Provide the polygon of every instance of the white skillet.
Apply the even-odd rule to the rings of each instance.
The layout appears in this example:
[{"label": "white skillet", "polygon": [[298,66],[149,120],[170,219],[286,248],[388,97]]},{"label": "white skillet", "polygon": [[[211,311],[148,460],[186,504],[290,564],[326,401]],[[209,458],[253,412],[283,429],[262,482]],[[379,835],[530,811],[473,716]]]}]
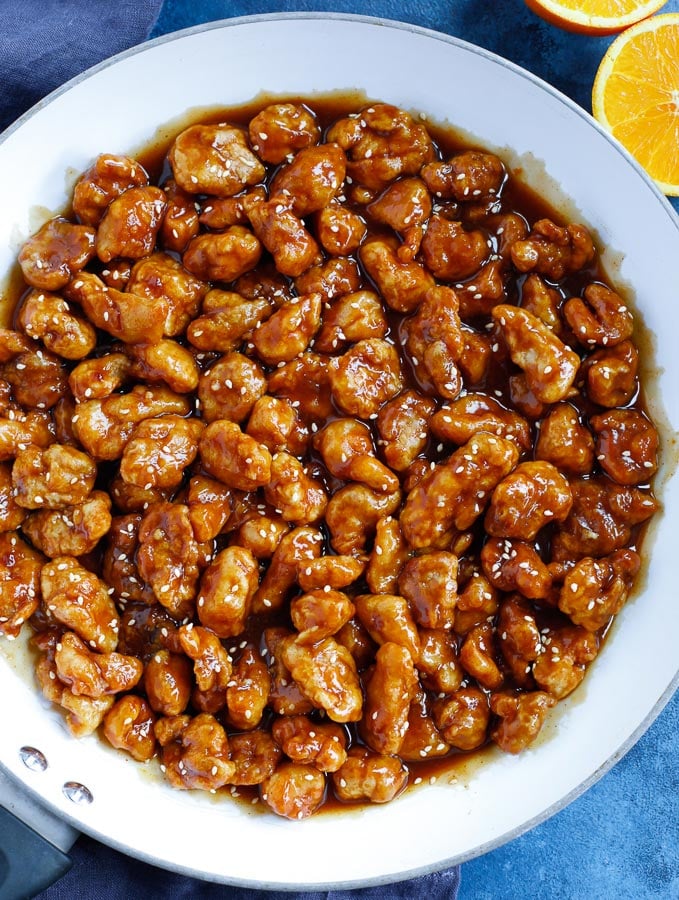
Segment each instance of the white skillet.
[{"label": "white skillet", "polygon": [[[292,823],[209,796],[175,792],[158,780],[153,763],[143,768],[94,737],[77,742],[65,732],[59,713],[45,707],[22,663],[20,646],[3,644],[0,653],[1,763],[24,787],[65,820],[114,847],[151,862],[200,877],[261,888],[352,887],[401,879],[461,861],[505,842],[563,807],[617,761],[653,720],[678,684],[679,605],[676,601],[676,535],[679,530],[679,482],[675,475],[679,418],[679,265],[679,228],[673,210],[628,155],[577,106],[532,75],[491,54],[456,39],[407,25],[345,15],[293,14],[227,20],[164,37],[101,64],[48,97],[0,138],[0,276],[10,271],[19,243],[49,215],[63,208],[74,179],[100,151],[132,152],[146,145],[162,125],[197,107],[230,106],[266,93],[300,94],[352,89],[456,125],[484,145],[498,149],[510,165],[523,168],[529,182],[558,201],[560,193],[573,200],[567,214],[588,224],[607,248],[608,273],[627,295],[651,334],[649,406],[663,433],[662,468],[658,479],[663,507],[645,544],[648,566],[642,588],[620,615],[611,636],[580,691],[553,712],[537,745],[517,758],[497,754],[450,785],[444,780],[412,791],[390,805]],[[42,752],[48,767],[26,766],[21,751],[26,746]]]}]

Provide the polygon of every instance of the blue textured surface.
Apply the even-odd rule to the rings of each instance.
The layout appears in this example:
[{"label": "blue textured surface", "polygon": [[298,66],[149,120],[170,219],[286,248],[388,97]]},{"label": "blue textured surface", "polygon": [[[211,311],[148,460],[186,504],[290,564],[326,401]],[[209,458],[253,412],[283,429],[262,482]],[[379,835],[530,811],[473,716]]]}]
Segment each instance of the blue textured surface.
[{"label": "blue textured surface", "polygon": [[[582,900],[679,898],[679,695],[675,696],[646,734],[626,756],[589,791],[551,819],[509,844],[463,865],[459,900]],[[522,0],[431,0],[427,2],[390,2],[382,0],[320,2],[231,2],[204,0],[199,5],[185,0],[165,0],[153,36],[191,25],[223,18],[264,12],[320,10],[374,15],[409,22],[455,35],[499,54],[539,75],[591,112],[591,86],[600,61],[612,39],[569,34],[545,23],[526,8]],[[679,0],[669,0],[662,12],[679,12]],[[672,203],[679,211],[679,200]]]}]

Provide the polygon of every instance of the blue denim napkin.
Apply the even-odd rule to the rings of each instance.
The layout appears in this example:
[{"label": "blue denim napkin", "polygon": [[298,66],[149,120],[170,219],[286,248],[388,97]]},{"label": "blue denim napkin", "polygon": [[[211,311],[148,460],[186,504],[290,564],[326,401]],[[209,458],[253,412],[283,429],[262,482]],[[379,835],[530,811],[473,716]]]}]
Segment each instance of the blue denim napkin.
[{"label": "blue denim napkin", "polygon": [[99,0],[0,0],[0,131],[45,95],[77,74],[106,58],[146,39],[158,15],[163,0],[116,0],[110,3]]},{"label": "blue denim napkin", "polygon": [[254,890],[207,883],[165,871],[127,857],[86,837],[81,837],[70,854],[74,863],[73,868],[58,882],[40,894],[36,900],[133,900],[215,900],[222,897],[231,900],[420,900],[456,900],[460,881],[459,867],[397,884],[352,890],[336,890],[292,893]]}]

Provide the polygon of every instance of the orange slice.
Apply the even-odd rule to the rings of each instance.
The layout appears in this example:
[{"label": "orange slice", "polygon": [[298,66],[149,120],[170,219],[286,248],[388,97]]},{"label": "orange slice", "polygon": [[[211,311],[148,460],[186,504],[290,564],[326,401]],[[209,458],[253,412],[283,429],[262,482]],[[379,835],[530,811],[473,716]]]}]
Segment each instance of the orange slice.
[{"label": "orange slice", "polygon": [[679,197],[679,13],[661,15],[637,24],[619,36],[610,46],[601,63],[593,85],[592,102],[594,117],[637,159],[665,194]]},{"label": "orange slice", "polygon": [[525,0],[526,5],[534,12],[549,22],[566,30],[593,35],[604,35],[616,33],[646,18],[659,10],[668,0]]}]

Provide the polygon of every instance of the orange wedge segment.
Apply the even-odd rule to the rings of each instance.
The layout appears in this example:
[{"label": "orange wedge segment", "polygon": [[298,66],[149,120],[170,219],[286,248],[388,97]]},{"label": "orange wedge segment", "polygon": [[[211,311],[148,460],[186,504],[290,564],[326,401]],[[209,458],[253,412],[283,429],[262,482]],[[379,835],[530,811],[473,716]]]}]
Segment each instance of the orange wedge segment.
[{"label": "orange wedge segment", "polygon": [[621,34],[610,46],[601,63],[593,85],[592,104],[594,116],[642,165],[664,193],[679,197],[679,14],[664,14],[640,23]]},{"label": "orange wedge segment", "polygon": [[617,33],[657,12],[668,0],[525,0],[526,5],[534,12],[549,22],[566,30],[593,35],[604,35]]}]

